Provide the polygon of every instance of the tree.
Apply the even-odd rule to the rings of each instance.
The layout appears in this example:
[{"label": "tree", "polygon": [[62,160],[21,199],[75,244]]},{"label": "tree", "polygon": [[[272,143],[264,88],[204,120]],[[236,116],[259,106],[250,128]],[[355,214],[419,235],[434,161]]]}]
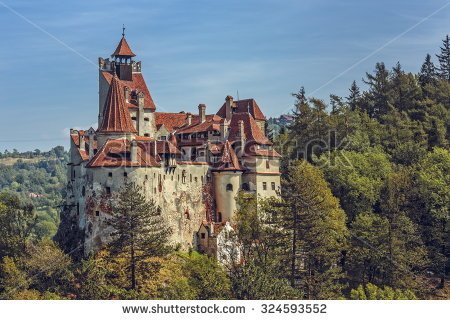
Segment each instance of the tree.
[{"label": "tree", "polygon": [[364,110],[372,117],[379,119],[383,115],[387,113],[391,110],[392,106],[390,95],[391,88],[389,78],[389,72],[386,68],[384,63],[380,62],[381,63],[376,63],[375,70],[375,74],[366,73],[366,79],[362,81],[368,85],[369,85],[369,99],[364,106]]},{"label": "tree", "polygon": [[439,61],[439,75],[441,79],[448,81],[450,81],[450,39],[449,35],[446,35],[445,39],[442,41],[443,43],[442,47],[440,47],[440,54],[436,55]]},{"label": "tree", "polygon": [[254,262],[256,261],[249,261],[249,262],[240,266],[236,269],[231,278],[233,291],[235,298],[243,300],[277,300],[281,299],[285,300],[292,299],[298,299],[302,297],[301,292],[291,287],[286,279],[274,276],[276,273],[276,269],[270,269],[267,265],[264,267]]},{"label": "tree", "polygon": [[196,299],[203,300],[208,300],[227,299],[231,298],[231,287],[230,280],[223,267],[214,259],[205,255],[195,252],[191,252],[188,254],[180,254],[180,256],[184,261],[182,262],[184,273],[188,279],[189,285],[196,290]]},{"label": "tree", "polygon": [[447,149],[436,148],[424,158],[419,165],[419,169],[417,175],[419,191],[422,196],[425,208],[422,219],[422,226],[424,233],[425,243],[428,248],[428,253],[431,263],[431,270],[439,276],[441,288],[444,286],[448,263],[448,251],[450,238],[448,234],[449,222],[450,196],[450,153]]},{"label": "tree", "polygon": [[342,254],[346,249],[346,241],[348,233],[345,221],[345,212],[339,207],[339,202],[333,195],[320,170],[305,161],[297,161],[291,166],[288,177],[283,186],[284,193],[285,211],[282,219],[285,229],[291,233],[290,266],[291,266],[290,275],[291,285],[303,291],[307,299],[324,299],[341,297],[343,275],[340,265]]},{"label": "tree", "polygon": [[360,213],[353,222],[351,226],[351,244],[349,250],[346,264],[346,268],[353,277],[356,283],[360,283],[365,284],[370,282],[373,283],[384,284],[383,281],[388,271],[387,267],[390,261],[388,260],[389,254],[388,245],[387,241],[389,224],[387,219],[376,214],[370,212],[366,213]]},{"label": "tree", "polygon": [[327,163],[332,163],[332,158],[335,154],[324,155],[320,163],[329,182],[334,195],[341,199],[341,204],[348,217],[348,222],[351,223],[359,213],[366,212],[371,212],[378,207],[382,188],[385,180],[392,169],[390,162],[386,154],[379,149],[369,148],[365,152],[345,151],[340,151],[339,156],[347,160],[350,165],[327,165]]},{"label": "tree", "polygon": [[378,287],[370,283],[364,285],[359,285],[357,289],[352,289],[350,296],[354,300],[415,300],[416,298],[415,294],[410,290],[406,289],[406,290],[395,289],[395,290],[388,286],[386,286],[383,288]]},{"label": "tree", "polygon": [[25,269],[31,281],[30,288],[42,293],[43,292],[51,292],[56,293],[59,295],[68,295],[74,291],[73,286],[74,277],[73,274],[73,267],[71,258],[62,251],[53,241],[47,239],[34,244],[30,244],[27,249],[26,256],[23,260],[24,269]]},{"label": "tree", "polygon": [[361,97],[360,89],[359,88],[356,83],[356,81],[353,81],[351,86],[349,90],[350,92],[349,96],[346,98],[351,110],[353,111],[358,110]]},{"label": "tree", "polygon": [[293,115],[293,120],[288,128],[290,131],[289,136],[290,134],[291,139],[295,141],[296,145],[292,152],[291,158],[295,159],[300,158],[306,159],[307,154],[306,148],[308,144],[314,137],[314,133],[311,128],[311,125],[314,121],[314,116],[313,111],[309,104],[305,94],[305,90],[302,86],[298,93],[294,93],[292,94],[296,99],[294,106]]},{"label": "tree", "polygon": [[170,230],[166,225],[161,214],[160,208],[156,206],[153,200],[147,200],[142,193],[142,188],[135,183],[131,182],[126,184],[120,192],[118,198],[118,203],[113,209],[111,218],[108,223],[114,230],[112,234],[113,239],[109,245],[110,249],[113,254],[124,254],[128,255],[127,270],[129,269],[130,289],[137,290],[136,273],[139,264],[145,259],[152,256],[160,256],[169,252],[169,242]]},{"label": "tree", "polygon": [[0,258],[7,256],[14,257],[19,257],[26,251],[27,241],[33,236],[33,229],[36,223],[36,217],[33,206],[31,204],[22,202],[17,195],[12,193],[2,192],[0,195]]},{"label": "tree", "polygon": [[236,244],[240,249],[241,259],[232,263],[228,266],[234,295],[239,299],[288,299],[301,297],[300,292],[291,287],[287,280],[285,263],[288,259],[286,253],[287,249],[285,239],[286,233],[280,228],[281,224],[276,225],[272,214],[278,214],[280,203],[275,198],[258,201],[256,195],[244,192],[240,192],[237,198],[238,208],[236,212],[234,222],[236,229],[234,237]]},{"label": "tree", "polygon": [[29,278],[25,272],[18,267],[16,261],[12,258],[8,257],[4,257],[1,262],[0,267],[0,299],[13,299],[17,298],[20,293],[28,290],[31,282]]},{"label": "tree", "polygon": [[433,85],[436,83],[437,75],[436,68],[434,64],[431,59],[431,55],[427,54],[424,62],[419,73],[419,82],[423,89],[424,88],[428,85]]}]

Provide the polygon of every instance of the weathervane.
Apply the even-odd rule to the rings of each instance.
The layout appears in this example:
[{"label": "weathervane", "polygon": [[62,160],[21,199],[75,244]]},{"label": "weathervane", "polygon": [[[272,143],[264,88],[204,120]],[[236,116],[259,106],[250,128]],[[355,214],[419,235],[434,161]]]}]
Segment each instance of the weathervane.
[{"label": "weathervane", "polygon": [[124,38],[125,36],[125,27],[123,23],[123,27],[122,30],[123,28],[122,35]]}]

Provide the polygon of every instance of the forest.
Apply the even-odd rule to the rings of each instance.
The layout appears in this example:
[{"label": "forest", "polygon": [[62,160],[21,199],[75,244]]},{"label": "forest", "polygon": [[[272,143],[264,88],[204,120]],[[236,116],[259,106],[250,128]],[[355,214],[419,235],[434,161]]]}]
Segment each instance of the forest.
[{"label": "forest", "polygon": [[[236,228],[229,236],[240,249],[240,258],[223,265],[198,251],[183,252],[167,244],[168,233],[154,203],[145,200],[137,186],[129,183],[119,195],[110,224],[116,228],[114,241],[101,251],[85,259],[74,259],[51,239],[58,220],[56,208],[63,195],[65,154],[58,149],[48,159],[33,163],[16,162],[13,166],[2,165],[0,169],[0,298],[5,299],[449,299],[448,281],[449,265],[450,153],[450,38],[446,36],[435,58],[427,54],[418,74],[405,71],[399,62],[393,68],[377,62],[373,71],[365,74],[360,85],[354,80],[346,97],[331,94],[329,102],[307,95],[303,88],[293,95],[292,122],[273,137],[275,147],[282,155],[282,185],[280,197],[260,200],[250,193],[242,191],[238,197],[239,207],[233,222]],[[31,192],[49,196],[33,199],[23,196]]]}]

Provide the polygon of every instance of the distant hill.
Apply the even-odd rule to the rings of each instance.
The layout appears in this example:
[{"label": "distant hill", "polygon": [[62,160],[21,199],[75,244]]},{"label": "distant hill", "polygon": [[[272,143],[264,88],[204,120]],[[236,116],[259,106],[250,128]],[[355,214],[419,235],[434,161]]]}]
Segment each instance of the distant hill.
[{"label": "distant hill", "polygon": [[272,139],[276,137],[284,130],[286,130],[293,120],[293,116],[288,114],[284,115],[282,115],[278,117],[269,118],[267,122],[267,132],[270,137]]},{"label": "distant hill", "polygon": [[33,204],[38,216],[38,224],[37,228],[39,237],[52,237],[56,231],[59,223],[59,211],[58,207],[61,203],[63,199],[63,193],[67,182],[66,177],[66,164],[68,161],[68,154],[63,147],[58,146],[47,152],[41,152],[38,150],[31,152],[24,152],[20,153],[15,150],[11,152],[6,151],[0,154],[0,192],[12,192],[18,194],[20,198]]}]

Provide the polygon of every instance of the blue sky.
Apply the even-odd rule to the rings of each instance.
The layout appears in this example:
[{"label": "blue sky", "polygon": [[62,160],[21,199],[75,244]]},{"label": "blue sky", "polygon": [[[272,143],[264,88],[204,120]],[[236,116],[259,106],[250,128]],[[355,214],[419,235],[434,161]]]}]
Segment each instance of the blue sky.
[{"label": "blue sky", "polygon": [[[290,94],[304,85],[308,93],[314,92],[314,96],[327,100],[330,93],[346,96],[351,82],[355,79],[360,85],[365,72],[372,72],[376,61],[384,61],[390,68],[399,60],[407,71],[417,72],[426,54],[436,54],[443,38],[450,30],[450,5],[436,12],[448,2],[444,0],[413,1],[409,0],[373,1],[363,0],[241,1],[178,1],[174,0],[154,1],[49,1],[0,0],[0,25],[2,45],[0,52],[0,150],[16,148],[20,150],[48,149],[56,145],[68,146],[67,130],[72,127],[87,127],[96,122],[98,109],[98,90],[97,57],[109,57],[120,39],[122,23],[125,23],[128,42],[143,64],[143,72],[159,111],[196,111],[198,103],[206,103],[209,112],[215,112],[223,102],[226,95],[239,93],[240,98],[255,98],[267,116],[275,116],[290,110],[294,102]],[[388,42],[408,30],[412,29],[394,41]],[[420,21],[435,12],[427,21]],[[387,43],[387,46],[373,54]]]}]

